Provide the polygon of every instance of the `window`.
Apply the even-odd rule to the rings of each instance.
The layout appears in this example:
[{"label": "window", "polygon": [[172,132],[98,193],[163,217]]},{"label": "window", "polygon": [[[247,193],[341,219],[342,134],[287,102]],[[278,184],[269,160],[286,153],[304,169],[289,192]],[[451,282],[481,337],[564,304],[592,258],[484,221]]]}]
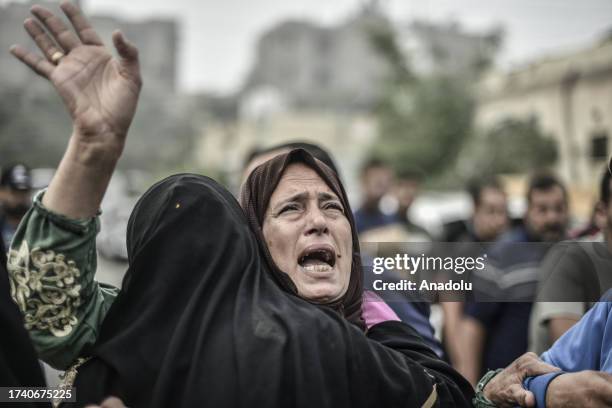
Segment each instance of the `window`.
[{"label": "window", "polygon": [[604,131],[594,132],[591,139],[591,158],[596,159],[604,159],[604,160],[608,158],[608,133]]}]

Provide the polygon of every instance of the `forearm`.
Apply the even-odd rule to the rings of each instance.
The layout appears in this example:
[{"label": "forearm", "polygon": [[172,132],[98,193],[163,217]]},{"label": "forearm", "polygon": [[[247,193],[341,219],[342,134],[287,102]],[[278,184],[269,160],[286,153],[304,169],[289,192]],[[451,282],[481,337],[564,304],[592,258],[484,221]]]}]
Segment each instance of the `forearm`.
[{"label": "forearm", "polygon": [[473,386],[478,382],[481,374],[482,357],[482,352],[484,347],[485,331],[482,325],[476,320],[472,318],[464,318],[461,323],[461,341],[463,353],[463,358],[461,358],[461,364],[458,368],[460,373],[466,377]]},{"label": "forearm", "polygon": [[27,213],[15,234],[9,254],[7,266],[12,298],[19,307],[33,343],[41,359],[58,368],[65,369],[94,342],[105,315],[118,292],[116,288],[99,285],[94,279],[96,268],[96,252],[95,241],[98,225],[97,218],[72,219],[50,211],[41,204],[41,197],[37,194],[33,206]]},{"label": "forearm", "polygon": [[559,317],[551,318],[548,323],[549,342],[552,344],[579,321],[579,317],[572,317],[568,316],[566,317]]},{"label": "forearm", "polygon": [[71,137],[65,153],[43,199],[43,205],[48,209],[56,213],[75,219],[88,218],[95,216],[99,208],[124,145],[119,139],[110,134],[106,140],[116,138],[117,143],[109,145],[98,145],[86,142],[82,136],[75,132]]},{"label": "forearm", "polygon": [[545,406],[551,408],[576,407],[584,407],[588,406],[597,407],[608,407],[612,405],[612,375],[597,371],[581,371],[576,373],[568,373],[555,377],[549,384],[545,393]]},{"label": "forearm", "polygon": [[444,342],[452,364],[456,368],[461,367],[462,361],[461,326],[463,304],[460,302],[441,302],[444,313],[444,329],[443,327]]}]

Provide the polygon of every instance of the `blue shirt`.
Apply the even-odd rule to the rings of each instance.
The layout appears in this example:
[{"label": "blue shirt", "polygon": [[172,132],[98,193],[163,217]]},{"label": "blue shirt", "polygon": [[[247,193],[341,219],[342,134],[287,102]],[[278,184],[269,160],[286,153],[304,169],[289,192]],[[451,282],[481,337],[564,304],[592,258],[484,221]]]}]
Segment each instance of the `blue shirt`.
[{"label": "blue shirt", "polygon": [[524,387],[534,393],[537,408],[545,408],[546,391],[552,379],[564,372],[576,372],[586,370],[604,371],[612,374],[612,290],[609,290],[595,306],[585,314],[581,320],[556,341],[550,349],[542,354],[542,360],[552,365],[559,367],[563,372],[559,373],[551,373],[536,377],[531,377],[525,380]]},{"label": "blue shirt", "polygon": [[397,222],[397,218],[393,215],[389,215],[382,213],[379,209],[372,210],[366,209],[362,207],[356,211],[355,210],[354,216],[356,228],[359,234],[368,230],[392,224]]}]

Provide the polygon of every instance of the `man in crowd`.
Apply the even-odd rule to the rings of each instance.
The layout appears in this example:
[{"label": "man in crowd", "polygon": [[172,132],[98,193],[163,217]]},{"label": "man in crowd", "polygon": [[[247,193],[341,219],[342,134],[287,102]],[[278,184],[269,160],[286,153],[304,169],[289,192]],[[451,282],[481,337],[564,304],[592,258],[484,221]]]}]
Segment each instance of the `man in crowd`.
[{"label": "man in crowd", "polygon": [[14,233],[22,218],[29,208],[31,204],[31,192],[32,188],[30,171],[28,167],[23,164],[14,164],[3,169],[0,176],[0,249],[3,254],[7,251]]},{"label": "man in crowd", "polygon": [[414,170],[401,170],[396,173],[395,182],[392,189],[393,194],[397,201],[397,220],[399,224],[403,226],[408,235],[409,240],[419,242],[430,241],[431,237],[426,230],[417,224],[411,219],[409,211],[420,190],[423,178],[423,174]]},{"label": "man in crowd", "polygon": [[458,241],[471,242],[493,242],[509,227],[509,221],[507,205],[507,197],[499,181],[495,178],[480,180],[474,180],[468,184],[468,192],[470,195],[474,209],[472,218],[467,224],[465,233],[457,239]]},{"label": "man in crowd", "polygon": [[563,242],[555,245],[547,255],[539,271],[538,295],[532,313],[530,328],[530,349],[539,354],[547,349],[582,317],[607,290],[612,287],[612,226],[612,206],[610,201],[611,175],[606,167],[600,182],[600,198],[597,204],[597,218],[605,221],[601,226],[603,242],[589,242],[585,240]]},{"label": "man in crowd", "polygon": [[568,199],[565,187],[556,177],[546,174],[541,174],[533,177],[530,182],[527,194],[527,208],[523,225],[507,232],[488,251],[488,267],[481,271],[475,271],[475,291],[481,295],[480,299],[488,302],[468,302],[465,309],[466,317],[462,323],[462,338],[465,359],[464,374],[474,384],[488,368],[505,367],[528,350],[528,323],[536,291],[538,267],[551,245],[565,238],[568,219]]},{"label": "man in crowd", "polygon": [[395,215],[383,213],[379,207],[381,199],[389,192],[393,182],[394,175],[392,170],[387,164],[380,160],[376,159],[371,159],[365,163],[361,171],[362,199],[362,205],[355,213],[356,228],[360,234],[368,230],[374,229],[392,224],[397,221]]},{"label": "man in crowd", "polygon": [[[456,244],[461,256],[480,256],[484,247],[498,238],[508,227],[507,197],[499,181],[493,177],[479,180],[473,180],[468,184],[467,189],[473,204],[473,216],[465,223],[462,231],[456,235],[454,240],[465,244]],[[454,367],[464,372],[463,347],[461,336],[462,324],[464,316],[464,302],[456,301],[441,302],[444,313],[444,323],[443,334],[444,344]],[[470,244],[472,243],[483,243],[483,245]]]}]

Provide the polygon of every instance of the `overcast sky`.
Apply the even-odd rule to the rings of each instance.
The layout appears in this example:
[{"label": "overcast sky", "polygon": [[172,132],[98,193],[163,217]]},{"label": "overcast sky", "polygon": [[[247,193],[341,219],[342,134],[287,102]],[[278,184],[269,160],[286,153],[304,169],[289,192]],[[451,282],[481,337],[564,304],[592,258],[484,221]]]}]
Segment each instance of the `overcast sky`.
[{"label": "overcast sky", "polygon": [[[363,1],[355,0],[82,0],[85,10],[110,13],[128,18],[141,18],[155,16],[173,16],[182,22],[179,77],[179,84],[182,90],[197,90],[232,91],[241,84],[253,58],[253,50],[258,34],[277,22],[287,18],[305,18],[325,24],[332,24],[345,18],[359,8]],[[607,29],[612,29],[612,0],[382,0],[394,20],[426,19],[435,21],[456,20],[469,30],[476,30],[502,24],[507,30],[506,42],[500,60],[504,66],[521,63],[543,54],[549,54],[586,45],[598,38]]]}]

